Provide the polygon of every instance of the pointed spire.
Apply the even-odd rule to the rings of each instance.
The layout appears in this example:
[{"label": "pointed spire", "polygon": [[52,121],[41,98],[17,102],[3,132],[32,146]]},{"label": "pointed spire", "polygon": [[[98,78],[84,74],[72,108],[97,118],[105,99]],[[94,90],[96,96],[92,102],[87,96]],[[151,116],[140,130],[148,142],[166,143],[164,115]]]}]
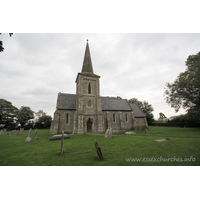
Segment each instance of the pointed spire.
[{"label": "pointed spire", "polygon": [[82,72],[92,73],[93,75],[93,70],[91,58],[90,53],[89,47],[88,40],[87,41],[85,53],[83,64],[82,68]]}]

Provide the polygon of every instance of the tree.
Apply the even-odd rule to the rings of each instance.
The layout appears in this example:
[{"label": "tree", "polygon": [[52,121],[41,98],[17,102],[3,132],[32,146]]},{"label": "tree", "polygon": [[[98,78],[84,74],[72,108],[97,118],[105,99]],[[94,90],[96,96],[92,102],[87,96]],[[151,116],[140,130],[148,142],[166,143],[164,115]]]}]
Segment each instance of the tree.
[{"label": "tree", "polygon": [[200,120],[200,52],[195,55],[190,55],[185,62],[187,67],[185,72],[179,74],[179,75],[172,85],[171,83],[166,83],[166,86],[164,94],[166,101],[171,107],[175,108],[175,112],[178,112],[180,108],[186,109],[189,114],[196,118]]},{"label": "tree", "polygon": [[29,120],[34,118],[34,112],[29,108],[31,107],[21,106],[22,107],[18,110],[17,115],[18,122],[20,123],[23,128],[24,126]]},{"label": "tree", "polygon": [[36,117],[36,120],[39,120],[39,118],[46,115],[46,114],[43,110],[39,110],[39,111],[35,113]]},{"label": "tree", "polygon": [[11,126],[15,126],[16,120],[16,114],[18,110],[18,108],[16,108],[16,107],[12,105],[12,103],[4,99],[0,99],[0,124],[4,125],[5,128],[9,128]]},{"label": "tree", "polygon": [[[3,42],[1,40],[0,43],[0,52],[3,52],[4,50],[3,46]],[[10,37],[14,34],[13,33],[9,33]],[[1,36],[1,32],[0,34]]]},{"label": "tree", "polygon": [[151,104],[150,104],[146,101],[144,101],[142,102],[135,98],[133,98],[129,100],[130,103],[134,103],[138,104],[138,105],[143,112],[145,115],[146,113],[146,118],[149,125],[151,125],[153,123],[154,119],[153,113],[152,113],[154,110]]},{"label": "tree", "polygon": [[159,120],[166,120],[167,118],[163,113],[159,113]]},{"label": "tree", "polygon": [[43,125],[41,126],[45,128],[50,128],[50,126],[52,121],[52,117],[48,115],[44,115],[39,118],[39,123]]}]

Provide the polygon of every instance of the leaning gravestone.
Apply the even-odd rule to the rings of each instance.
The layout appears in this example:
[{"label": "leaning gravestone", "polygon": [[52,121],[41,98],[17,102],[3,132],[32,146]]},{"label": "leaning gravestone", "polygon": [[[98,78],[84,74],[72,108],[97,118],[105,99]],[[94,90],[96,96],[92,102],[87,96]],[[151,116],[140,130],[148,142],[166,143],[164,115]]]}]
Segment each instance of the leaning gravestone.
[{"label": "leaning gravestone", "polygon": [[61,154],[62,156],[65,152],[64,145],[64,131],[62,131],[62,135],[61,146]]},{"label": "leaning gravestone", "polygon": [[97,156],[99,157],[97,157],[99,161],[102,161],[103,160],[103,156],[100,148],[95,138],[94,142],[95,148],[96,146]]},{"label": "leaning gravestone", "polygon": [[108,137],[109,129],[106,130],[105,138],[107,138]]}]

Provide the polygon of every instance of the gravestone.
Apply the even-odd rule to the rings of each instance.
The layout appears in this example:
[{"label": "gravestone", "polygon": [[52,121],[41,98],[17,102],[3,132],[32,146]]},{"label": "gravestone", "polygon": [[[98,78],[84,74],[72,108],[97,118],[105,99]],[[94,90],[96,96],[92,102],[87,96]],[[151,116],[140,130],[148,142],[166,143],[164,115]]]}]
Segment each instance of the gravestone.
[{"label": "gravestone", "polygon": [[13,133],[13,135],[16,135],[16,130],[14,130]]},{"label": "gravestone", "polygon": [[16,133],[17,136],[19,134],[19,130],[17,130]]},{"label": "gravestone", "polygon": [[108,138],[112,138],[112,128],[110,128],[109,131]]},{"label": "gravestone", "polygon": [[28,137],[25,139],[25,143],[31,142],[31,137]]},{"label": "gravestone", "polygon": [[3,135],[3,130],[1,130],[0,135]]},{"label": "gravestone", "polygon": [[30,137],[30,136],[32,129],[33,128],[30,128],[28,137]]},{"label": "gravestone", "polygon": [[132,132],[126,132],[125,135],[133,135],[138,133]]},{"label": "gravestone", "polygon": [[148,130],[146,129],[143,131],[146,133],[148,133]]},{"label": "gravestone", "polygon": [[105,138],[107,138],[108,137],[109,129],[106,130]]},{"label": "gravestone", "polygon": [[35,131],[35,139],[34,137],[35,141],[37,137],[37,128]]},{"label": "gravestone", "polygon": [[24,128],[20,128],[21,134],[23,134]]},{"label": "gravestone", "polygon": [[5,135],[7,130],[8,129],[4,129],[3,135]]},{"label": "gravestone", "polygon": [[64,131],[62,131],[62,135],[61,146],[61,154],[62,156],[65,152],[64,145]]},{"label": "gravestone", "polygon": [[[60,135],[55,135],[50,138],[50,141],[58,140],[62,140],[62,134],[58,134]],[[64,139],[70,139],[69,135],[65,134],[64,135]]]},{"label": "gravestone", "polygon": [[97,156],[99,157],[97,157],[99,161],[102,161],[103,160],[103,156],[100,148],[95,138],[94,142],[95,148],[96,146]]}]

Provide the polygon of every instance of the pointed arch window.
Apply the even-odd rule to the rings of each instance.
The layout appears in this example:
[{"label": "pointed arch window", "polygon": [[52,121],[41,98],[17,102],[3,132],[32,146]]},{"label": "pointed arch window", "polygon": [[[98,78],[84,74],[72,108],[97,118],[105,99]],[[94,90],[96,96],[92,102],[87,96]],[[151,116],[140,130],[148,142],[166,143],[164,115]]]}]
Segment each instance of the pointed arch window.
[{"label": "pointed arch window", "polygon": [[66,117],[66,124],[69,124],[69,114],[67,112]]},{"label": "pointed arch window", "polygon": [[88,94],[91,94],[91,86],[89,82],[88,89]]},{"label": "pointed arch window", "polygon": [[115,114],[113,114],[113,122],[115,122]]}]

